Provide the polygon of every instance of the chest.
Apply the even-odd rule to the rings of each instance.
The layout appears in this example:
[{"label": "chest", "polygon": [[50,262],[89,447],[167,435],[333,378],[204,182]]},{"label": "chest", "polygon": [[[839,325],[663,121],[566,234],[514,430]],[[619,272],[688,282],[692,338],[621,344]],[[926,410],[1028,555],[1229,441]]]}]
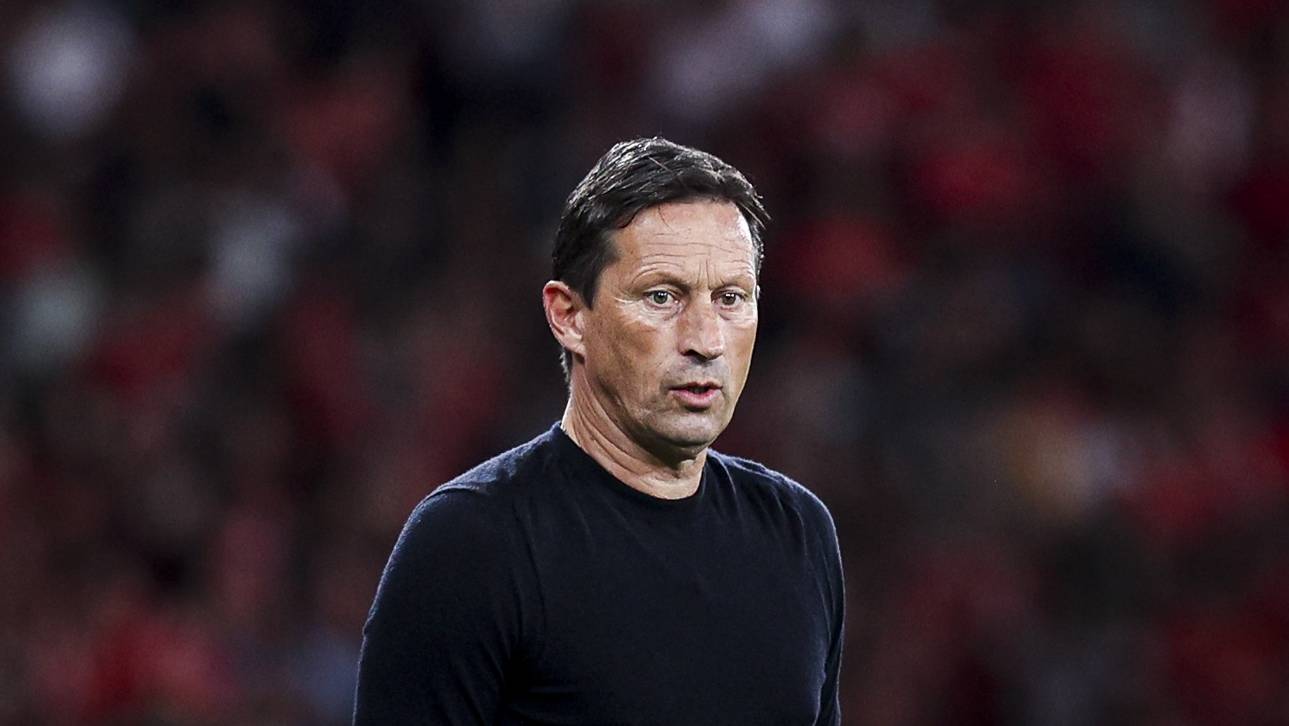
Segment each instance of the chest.
[{"label": "chest", "polygon": [[829,632],[814,554],[801,534],[783,523],[711,519],[663,524],[610,518],[592,525],[566,527],[562,534],[534,544],[534,559],[542,594],[544,624],[516,704],[536,717],[575,713],[587,723],[810,723],[818,710]]}]

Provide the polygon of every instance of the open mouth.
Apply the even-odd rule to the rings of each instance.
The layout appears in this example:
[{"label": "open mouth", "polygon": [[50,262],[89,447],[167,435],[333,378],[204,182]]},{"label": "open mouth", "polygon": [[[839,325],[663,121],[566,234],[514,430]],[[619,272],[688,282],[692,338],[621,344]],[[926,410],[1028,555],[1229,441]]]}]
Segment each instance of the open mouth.
[{"label": "open mouth", "polygon": [[672,387],[673,394],[687,407],[701,409],[709,407],[714,403],[720,392],[720,385],[708,383],[693,383]]}]

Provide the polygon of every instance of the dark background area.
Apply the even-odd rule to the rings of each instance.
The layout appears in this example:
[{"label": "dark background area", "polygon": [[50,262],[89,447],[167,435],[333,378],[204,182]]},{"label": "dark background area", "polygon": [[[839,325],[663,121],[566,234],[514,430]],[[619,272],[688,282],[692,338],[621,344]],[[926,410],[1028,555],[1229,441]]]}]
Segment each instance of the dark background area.
[{"label": "dark background area", "polygon": [[746,394],[718,449],[759,459],[808,485],[832,508],[842,542],[850,605],[842,699],[847,725],[1289,724],[1289,7],[1276,0],[1121,0],[1039,3],[901,0],[338,2],[3,2],[0,15],[0,724],[347,724],[361,627],[383,563],[409,509],[438,483],[544,429],[562,413],[564,388],[539,298],[561,201],[613,141],[654,133],[717,153],[753,178],[774,217],[768,236],[760,340]]}]

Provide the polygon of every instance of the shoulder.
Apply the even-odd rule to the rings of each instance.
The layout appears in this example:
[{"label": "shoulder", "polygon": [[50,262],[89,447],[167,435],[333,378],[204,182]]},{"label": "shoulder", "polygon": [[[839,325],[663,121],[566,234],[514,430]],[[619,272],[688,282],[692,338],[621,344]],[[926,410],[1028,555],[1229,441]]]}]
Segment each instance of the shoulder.
[{"label": "shoulder", "polygon": [[366,637],[387,644],[410,637],[420,649],[451,642],[453,638],[477,635],[481,626],[510,635],[520,631],[525,604],[534,591],[530,562],[517,533],[511,501],[531,457],[533,441],[494,458],[435,489],[414,507],[394,544],[384,570],[364,631]]},{"label": "shoulder", "polygon": [[529,485],[544,475],[550,459],[549,431],[527,442],[491,458],[439,486],[420,501],[410,514],[403,531],[403,539],[428,531],[438,532],[437,538],[452,538],[464,543],[485,539],[495,539],[513,513],[516,501],[527,496]]},{"label": "shoulder", "polygon": [[529,483],[543,476],[554,454],[552,436],[549,431],[531,440],[493,457],[479,464],[439,486],[422,502],[422,506],[435,500],[472,501],[478,506],[504,504],[522,493]]},{"label": "shoulder", "polygon": [[805,525],[827,539],[836,539],[835,528],[831,514],[821,499],[806,487],[784,474],[753,460],[724,454],[709,449],[709,459],[720,470],[724,472],[741,494],[762,499],[769,499],[799,514]]},{"label": "shoulder", "polygon": [[763,518],[785,524],[793,539],[802,543],[814,563],[813,571],[839,622],[844,606],[842,602],[844,589],[840,547],[836,527],[830,512],[820,498],[807,488],[789,477],[754,461],[709,451],[709,458],[726,475],[736,498],[764,512],[774,510],[788,514],[787,518],[772,516]]}]

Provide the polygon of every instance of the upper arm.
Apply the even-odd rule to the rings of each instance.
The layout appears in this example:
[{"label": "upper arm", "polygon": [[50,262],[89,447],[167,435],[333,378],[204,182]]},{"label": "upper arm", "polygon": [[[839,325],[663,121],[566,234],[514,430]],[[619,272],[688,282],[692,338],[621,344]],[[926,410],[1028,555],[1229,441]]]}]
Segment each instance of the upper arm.
[{"label": "upper arm", "polygon": [[388,561],[364,629],[355,708],[355,724],[449,724],[493,722],[511,660],[517,651],[522,631],[519,572],[523,561],[515,555],[512,537],[493,502],[477,492],[440,490],[423,501],[409,518]]},{"label": "upper arm", "polygon": [[829,642],[825,662],[825,680],[821,695],[821,709],[817,724],[840,724],[840,671],[844,640],[845,602],[844,577],[837,534],[834,522],[826,507],[814,495],[809,495],[809,508],[812,512],[817,538],[818,555],[816,559],[827,609],[829,626]]}]

